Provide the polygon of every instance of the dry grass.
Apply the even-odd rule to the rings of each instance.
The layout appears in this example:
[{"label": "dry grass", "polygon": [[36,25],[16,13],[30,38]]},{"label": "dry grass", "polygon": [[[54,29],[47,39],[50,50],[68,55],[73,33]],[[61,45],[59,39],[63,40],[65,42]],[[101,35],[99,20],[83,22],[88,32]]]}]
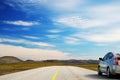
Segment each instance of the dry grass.
[{"label": "dry grass", "polygon": [[0,75],[8,74],[11,73],[21,71],[35,68],[49,66],[76,66],[85,68],[93,70],[97,70],[97,64],[90,64],[86,63],[84,64],[72,63],[68,63],[54,62],[23,62],[21,63],[0,63]]},{"label": "dry grass", "polygon": [[97,71],[98,64],[81,64],[77,66],[82,67],[88,69]]}]

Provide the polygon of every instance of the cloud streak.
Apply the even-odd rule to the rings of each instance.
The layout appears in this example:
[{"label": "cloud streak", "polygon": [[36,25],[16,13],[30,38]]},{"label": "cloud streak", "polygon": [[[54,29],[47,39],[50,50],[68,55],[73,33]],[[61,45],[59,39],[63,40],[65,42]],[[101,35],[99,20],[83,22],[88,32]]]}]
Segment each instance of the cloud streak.
[{"label": "cloud streak", "polygon": [[50,30],[47,32],[55,33],[59,33],[63,31],[56,29],[52,29],[54,30]]},{"label": "cloud streak", "polygon": [[76,45],[81,44],[80,39],[72,37],[66,37],[65,39],[65,43],[72,45]]},{"label": "cloud streak", "polygon": [[11,43],[22,44],[31,45],[35,45],[41,47],[55,47],[55,45],[49,44],[50,43],[40,42],[35,42],[23,39],[17,39],[19,40],[15,39],[11,39],[1,38],[0,41],[2,43],[7,42]]},{"label": "cloud streak", "polygon": [[20,26],[29,26],[38,25],[40,23],[36,22],[30,22],[19,20],[17,21],[4,21],[4,23],[9,24]]},{"label": "cloud streak", "polygon": [[120,35],[119,37],[120,32],[120,28],[112,28],[105,30],[101,31],[101,33],[99,33],[89,32],[89,34],[85,33],[79,33],[74,35],[74,36],[82,38],[88,41],[96,42],[101,43],[109,43],[120,42]]},{"label": "cloud streak", "polygon": [[33,39],[41,39],[39,37],[33,36],[23,36],[24,38]]},{"label": "cloud streak", "polygon": [[56,20],[53,20],[59,23],[63,24],[69,27],[77,28],[84,29],[93,28],[96,27],[94,28],[104,26],[109,23],[103,22],[105,21],[95,19],[91,19],[83,18],[78,15],[74,16],[69,16],[57,18]]}]

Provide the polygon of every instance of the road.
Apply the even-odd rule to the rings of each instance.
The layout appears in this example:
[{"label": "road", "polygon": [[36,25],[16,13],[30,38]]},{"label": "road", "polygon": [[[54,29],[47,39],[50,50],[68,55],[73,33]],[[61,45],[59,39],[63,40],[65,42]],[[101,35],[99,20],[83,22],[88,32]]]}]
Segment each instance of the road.
[{"label": "road", "polygon": [[[68,66],[52,66],[50,67],[46,67],[40,68],[29,70],[18,72],[6,75],[0,76],[0,80],[100,80],[98,79],[105,80],[111,80],[109,79],[105,76],[97,76],[97,72],[95,71],[90,70],[78,67]],[[120,79],[119,77],[115,77],[115,78],[110,79],[112,80],[116,80]]]}]

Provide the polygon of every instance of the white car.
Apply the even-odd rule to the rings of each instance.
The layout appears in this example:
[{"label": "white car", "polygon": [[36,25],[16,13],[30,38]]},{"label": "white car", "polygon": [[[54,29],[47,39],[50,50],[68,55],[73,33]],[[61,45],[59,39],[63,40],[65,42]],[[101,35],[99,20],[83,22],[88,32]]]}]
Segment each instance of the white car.
[{"label": "white car", "polygon": [[106,73],[107,75],[107,77],[111,77],[113,75],[120,74],[120,54],[118,53],[117,53],[110,52],[106,54],[103,58],[99,58],[100,61],[98,65],[98,75],[102,75],[102,73]]}]

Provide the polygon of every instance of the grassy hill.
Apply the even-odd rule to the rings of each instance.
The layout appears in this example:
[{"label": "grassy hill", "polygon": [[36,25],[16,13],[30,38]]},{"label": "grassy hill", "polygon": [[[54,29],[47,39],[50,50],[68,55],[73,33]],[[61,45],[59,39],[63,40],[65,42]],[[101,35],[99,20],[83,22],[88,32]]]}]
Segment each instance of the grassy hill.
[{"label": "grassy hill", "polygon": [[12,56],[2,56],[4,57],[0,57],[0,63],[15,63],[24,62],[22,60],[16,57]]}]

